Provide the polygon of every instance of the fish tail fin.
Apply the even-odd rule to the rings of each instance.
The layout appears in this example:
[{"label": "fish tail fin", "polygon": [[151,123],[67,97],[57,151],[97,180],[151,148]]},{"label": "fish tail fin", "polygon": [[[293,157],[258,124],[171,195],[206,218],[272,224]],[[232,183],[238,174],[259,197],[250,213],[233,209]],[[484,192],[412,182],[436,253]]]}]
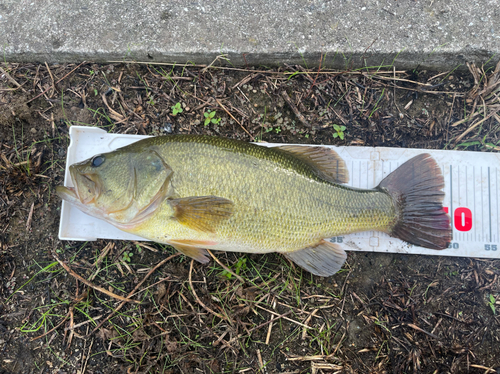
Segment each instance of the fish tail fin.
[{"label": "fish tail fin", "polygon": [[415,245],[433,249],[446,249],[451,240],[452,234],[449,217],[444,210],[442,204],[444,194],[442,190],[444,186],[444,179],[440,169],[435,160],[428,154],[421,154],[409,160],[390,174],[380,183],[378,188],[386,192],[392,197],[396,207],[397,219],[388,232],[391,236],[396,237]]}]

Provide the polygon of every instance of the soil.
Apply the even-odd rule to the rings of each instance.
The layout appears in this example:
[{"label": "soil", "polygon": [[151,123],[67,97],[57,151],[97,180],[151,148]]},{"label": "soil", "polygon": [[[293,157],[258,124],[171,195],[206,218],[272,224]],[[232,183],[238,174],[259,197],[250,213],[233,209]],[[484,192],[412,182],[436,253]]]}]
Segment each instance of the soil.
[{"label": "soil", "polygon": [[[276,69],[123,64],[103,65],[89,63],[56,65],[2,64],[0,74],[0,373],[496,373],[500,373],[500,260],[350,252],[344,269],[333,277],[320,278],[294,267],[280,255],[216,253],[219,261],[244,280],[228,273],[214,260],[208,265],[193,264],[183,256],[176,256],[155,267],[176,251],[158,244],[103,240],[91,242],[60,241],[58,234],[61,201],[53,192],[63,181],[69,127],[73,125],[97,126],[115,133],[164,135],[174,133],[208,134],[245,140],[287,143],[454,149],[494,152],[500,151],[500,116],[493,114],[474,128],[477,119],[498,109],[498,95],[491,86],[498,81],[498,74],[472,67],[471,72],[383,71],[324,71],[295,66]],[[141,302],[123,302],[108,293],[125,297]],[[212,120],[205,124],[209,112],[215,112]],[[172,115],[176,104],[183,112]]]}]

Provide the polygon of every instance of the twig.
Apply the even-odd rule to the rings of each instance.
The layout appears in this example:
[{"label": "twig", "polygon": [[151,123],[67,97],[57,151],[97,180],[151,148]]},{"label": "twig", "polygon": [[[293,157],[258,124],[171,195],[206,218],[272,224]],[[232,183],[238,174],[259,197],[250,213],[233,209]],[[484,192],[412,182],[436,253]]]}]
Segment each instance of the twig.
[{"label": "twig", "polygon": [[481,365],[472,364],[469,366],[480,369],[485,370],[484,374],[490,373],[490,372],[494,373],[498,372],[495,369],[486,367]]},{"label": "twig", "polygon": [[114,249],[115,244],[112,242],[108,242],[108,243],[105,247],[102,252],[99,256],[94,265],[94,267],[96,267],[101,263],[104,258],[113,247]]},{"label": "twig", "polygon": [[[132,295],[134,295],[136,291],[154,271],[168,261],[180,255],[180,253],[176,253],[176,254],[170,256],[158,263],[155,267],[151,269],[145,277],[136,286],[128,295],[128,297],[132,297]],[[102,321],[100,322],[98,326],[93,329],[92,333],[93,333],[98,330],[101,326],[119,311],[125,304],[125,302],[122,302],[115,310]]]},{"label": "twig", "polygon": [[4,69],[0,67],[0,73],[4,74],[7,79],[12,83],[19,88],[21,88],[23,92],[27,92],[26,91],[16,80],[11,77],[9,73],[4,70]]},{"label": "twig", "polygon": [[56,90],[54,81],[55,81],[51,71],[46,61],[45,64],[45,65],[50,76],[52,81],[52,91],[49,95],[49,97],[52,97],[55,91]]},{"label": "twig", "polygon": [[286,91],[282,91],[281,94],[283,98],[287,103],[301,123],[305,125],[306,127],[311,128],[313,127],[307,122],[305,118],[292,101]]},{"label": "twig", "polygon": [[245,84],[251,80],[255,78],[260,74],[258,73],[254,73],[248,75],[240,81],[230,88],[233,90],[238,87]]},{"label": "twig", "polygon": [[401,78],[389,77],[382,77],[375,75],[369,75],[369,72],[363,72],[362,75],[363,75],[370,79],[375,78],[383,80],[392,81],[398,81],[410,83],[421,86],[428,87],[433,87],[436,86],[428,83],[424,83],[410,80]]},{"label": "twig", "polygon": [[287,317],[284,316],[286,315],[281,315],[277,313],[262,307],[257,304],[255,304],[255,306],[269,313],[280,317],[298,325],[303,327],[307,329],[311,329],[313,327],[310,327],[304,324]]},{"label": "twig", "polygon": [[265,344],[268,345],[270,340],[271,333],[274,319],[275,319],[274,316],[271,319],[271,320],[269,324],[268,332],[266,337],[266,341]]},{"label": "twig", "polygon": [[64,331],[74,330],[75,329],[97,320],[103,317],[101,315],[85,321],[75,325],[68,327],[65,328]]},{"label": "twig", "polygon": [[317,79],[321,70],[321,66],[323,61],[323,53],[321,53],[319,66],[318,69],[317,73],[312,83],[310,88],[306,94],[305,97],[308,97],[310,93],[311,93],[313,89],[316,84]]},{"label": "twig", "polygon": [[344,367],[339,365],[327,363],[325,362],[315,363],[317,362],[311,362],[311,374],[315,374],[321,369],[325,369],[329,371],[330,373],[333,369],[338,371],[333,374],[337,373],[340,373],[341,371]]},{"label": "twig", "polygon": [[94,340],[93,338],[89,347],[88,353],[86,357],[85,363],[81,372],[81,374],[85,374],[86,369],[88,361],[91,355],[91,351]]},{"label": "twig", "polygon": [[229,61],[230,60],[226,57],[228,56],[227,54],[217,55],[216,57],[208,66],[204,67],[201,71],[201,73],[205,73],[208,69],[212,67],[213,64],[221,58]]},{"label": "twig", "polygon": [[117,124],[124,122],[129,118],[123,116],[119,113],[112,109],[107,102],[106,95],[103,93],[101,96],[104,103],[107,107],[110,112],[109,115],[113,120],[117,121],[119,121],[114,123]]},{"label": "twig", "polygon": [[481,120],[474,124],[461,134],[455,141],[455,143],[457,143],[466,135],[473,130],[478,126],[490,118],[500,110],[500,108],[495,111],[494,111],[487,116]]},{"label": "twig", "polygon": [[292,313],[294,311],[290,310],[289,311],[283,314],[279,315],[272,319],[257,326],[247,331],[250,333],[255,330],[257,330],[271,323],[272,322],[274,322],[281,318],[282,318]]},{"label": "twig", "polygon": [[189,279],[189,283],[194,296],[199,305],[200,305],[207,311],[217,317],[224,320],[228,320],[228,318],[223,316],[220,314],[214,311],[207,306],[200,300],[195,291],[194,287],[192,283],[192,272],[194,260],[192,259],[190,264]]},{"label": "twig", "polygon": [[133,243],[141,247],[146,248],[153,252],[158,252],[158,250],[151,246],[147,245],[147,244],[135,241]]},{"label": "twig", "polygon": [[260,370],[261,371],[263,372],[264,368],[263,362],[261,354],[260,349],[257,349],[256,351],[259,364]]},{"label": "twig", "polygon": [[232,271],[219,260],[218,259],[211,251],[207,249],[207,251],[212,257],[223,269],[237,278],[241,283],[245,283],[244,279]]},{"label": "twig", "polygon": [[439,340],[441,339],[437,336],[431,333],[426,331],[415,325],[411,323],[406,323],[404,324],[420,332],[424,333],[429,336],[437,340]]},{"label": "twig", "polygon": [[[312,318],[319,310],[320,309],[316,309],[311,313],[309,315],[304,322],[305,325],[307,325]],[[302,335],[302,340],[305,340],[307,332],[307,328],[306,330],[304,327]]]},{"label": "twig", "polygon": [[[57,84],[59,83],[72,73],[76,70],[81,66],[87,62],[85,61],[81,63],[67,74],[60,79],[56,82],[54,83]],[[43,91],[39,94],[33,98],[27,101],[25,104],[27,104],[34,100],[38,98],[47,92],[52,87],[49,87],[49,88]]]},{"label": "twig", "polygon": [[31,206],[27,221],[26,226],[26,230],[30,232],[32,219],[34,208],[34,201]]},{"label": "twig", "polygon": [[216,100],[219,105],[234,121],[239,124],[242,129],[249,135],[252,141],[254,141],[255,140],[253,136],[249,133],[237,119],[232,115],[218,99],[216,99]]},{"label": "twig", "polygon": [[37,337],[31,339],[31,341],[34,341],[39,339],[49,334],[53,331],[57,329],[59,327],[68,319],[70,314],[69,315],[69,311],[66,316],[61,320],[61,322],[51,329],[43,334]]},{"label": "twig", "polygon": [[[163,66],[187,67],[194,68],[207,68],[207,65],[193,65],[188,63],[186,64],[171,63],[134,61],[134,60],[127,61],[119,60],[121,61],[111,60],[106,63],[117,63],[121,64],[125,63],[130,64],[156,65]],[[329,74],[336,73],[339,75],[344,74],[348,74],[357,75],[366,74],[366,71],[344,71],[326,70],[318,73],[321,74]],[[309,72],[304,73],[300,72],[296,72],[290,73],[291,72],[268,71],[252,70],[253,73],[271,74],[284,75],[305,74],[309,74]],[[220,66],[210,66],[211,69],[216,69],[232,71],[248,72],[248,69],[236,68]],[[377,74],[393,74],[393,71],[378,71],[377,69]],[[407,72],[404,70],[399,70],[395,73],[401,74]]]},{"label": "twig", "polygon": [[313,356],[291,356],[286,358],[287,361],[320,361],[331,358],[331,355],[315,355]]},{"label": "twig", "polygon": [[[470,116],[458,121],[451,124],[451,127],[455,127],[459,125],[469,121],[475,117],[479,115],[479,112],[475,112]],[[455,95],[454,96],[455,98]]]},{"label": "twig", "polygon": [[90,282],[79,275],[69,268],[69,266],[67,265],[59,259],[55,253],[52,253],[52,255],[61,266],[72,276],[88,286],[109,296],[122,301],[125,302],[131,302],[139,304],[141,302],[140,301],[129,299],[115,294],[101,287],[95,285]]}]

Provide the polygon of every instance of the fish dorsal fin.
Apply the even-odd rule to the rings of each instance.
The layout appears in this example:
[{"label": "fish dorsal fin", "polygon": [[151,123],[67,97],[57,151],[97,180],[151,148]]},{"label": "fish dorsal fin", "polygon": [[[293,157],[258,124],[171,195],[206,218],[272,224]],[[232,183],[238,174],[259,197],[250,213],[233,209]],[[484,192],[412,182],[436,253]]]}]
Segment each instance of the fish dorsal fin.
[{"label": "fish dorsal fin", "polygon": [[206,264],[209,262],[209,256],[207,250],[205,249],[190,245],[187,241],[180,242],[176,241],[171,241],[173,242],[169,242],[170,245],[183,254],[201,263]]},{"label": "fish dorsal fin", "polygon": [[215,196],[196,196],[190,197],[167,200],[174,210],[174,214],[173,218],[182,224],[199,231],[212,233],[216,231],[217,226],[224,220],[228,219],[232,215],[233,209],[233,202],[227,199]]},{"label": "fish dorsal fin", "polygon": [[324,179],[334,183],[347,183],[349,180],[349,174],[344,161],[334,150],[324,147],[312,146],[314,147],[295,145],[286,145],[277,147],[280,150],[290,154],[306,163],[313,168],[314,168],[318,175]]},{"label": "fish dorsal fin", "polygon": [[347,256],[344,250],[338,245],[322,240],[315,246],[309,247],[293,252],[284,253],[285,256],[299,266],[304,269],[315,275],[326,277],[331,276],[338,272],[346,260]]}]

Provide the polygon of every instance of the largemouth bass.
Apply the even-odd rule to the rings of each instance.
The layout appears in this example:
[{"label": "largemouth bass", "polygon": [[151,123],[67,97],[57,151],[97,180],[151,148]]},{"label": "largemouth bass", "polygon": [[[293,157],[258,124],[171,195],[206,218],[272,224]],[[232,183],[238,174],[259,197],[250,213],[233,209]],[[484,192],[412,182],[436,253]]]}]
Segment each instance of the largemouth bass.
[{"label": "largemouth bass", "polygon": [[210,261],[206,249],[253,253],[281,253],[302,268],[318,276],[331,276],[341,269],[347,255],[340,246],[323,239],[361,231],[378,230],[416,245],[434,249],[446,249],[451,239],[450,221],[442,206],[444,179],[435,161],[427,154],[421,154],[406,162],[380,182],[376,188],[367,190],[348,187],[348,172],[342,159],[329,148],[290,145],[269,148],[230,139],[193,135],[173,135],[145,139],[111,152],[97,155],[85,161],[69,166],[75,188],[57,187],[57,194],[89,215],[102,219],[123,230],[154,241],[171,245],[184,254],[203,263]]}]

